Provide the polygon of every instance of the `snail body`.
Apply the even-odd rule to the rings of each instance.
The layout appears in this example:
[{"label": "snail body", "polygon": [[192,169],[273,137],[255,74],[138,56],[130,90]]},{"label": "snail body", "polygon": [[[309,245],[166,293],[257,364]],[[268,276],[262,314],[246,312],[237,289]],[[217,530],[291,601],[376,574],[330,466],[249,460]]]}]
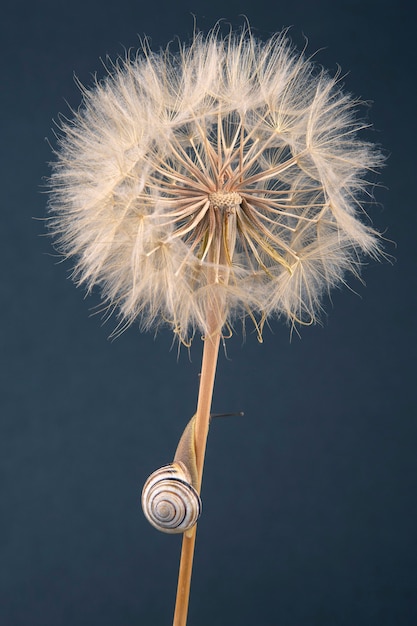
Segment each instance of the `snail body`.
[{"label": "snail body", "polygon": [[195,415],[187,425],[179,442],[172,464],[166,465],[152,473],[145,483],[142,493],[142,509],[147,520],[156,528],[162,532],[174,534],[187,532],[195,525],[201,513],[202,505],[198,490],[198,478],[195,449],[194,437]]},{"label": "snail body", "polygon": [[191,483],[191,476],[185,465],[180,462],[176,462],[162,467],[151,474],[144,485],[142,493],[142,507],[146,518],[157,529],[166,533],[181,533],[185,532],[193,527],[201,514],[202,504],[198,493]]},{"label": "snail body", "polygon": [[[166,533],[185,533],[193,527],[201,514],[202,504],[199,493],[201,479],[198,474],[194,432],[195,428],[196,415],[194,415],[188,423],[181,437],[176,450],[173,462],[153,472],[146,481],[142,493],[142,509],[147,520],[157,529]],[[234,414],[226,413],[211,416],[216,417]]]}]

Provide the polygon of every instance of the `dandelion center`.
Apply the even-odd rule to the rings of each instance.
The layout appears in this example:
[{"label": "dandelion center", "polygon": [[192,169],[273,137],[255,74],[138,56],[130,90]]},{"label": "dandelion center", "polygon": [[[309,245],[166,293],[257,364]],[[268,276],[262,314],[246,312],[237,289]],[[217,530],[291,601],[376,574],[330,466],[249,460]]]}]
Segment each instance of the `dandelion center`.
[{"label": "dandelion center", "polygon": [[228,192],[220,191],[218,192],[210,193],[208,197],[209,201],[213,208],[225,211],[232,211],[234,207],[239,206],[242,202],[242,197],[238,193],[234,192]]}]

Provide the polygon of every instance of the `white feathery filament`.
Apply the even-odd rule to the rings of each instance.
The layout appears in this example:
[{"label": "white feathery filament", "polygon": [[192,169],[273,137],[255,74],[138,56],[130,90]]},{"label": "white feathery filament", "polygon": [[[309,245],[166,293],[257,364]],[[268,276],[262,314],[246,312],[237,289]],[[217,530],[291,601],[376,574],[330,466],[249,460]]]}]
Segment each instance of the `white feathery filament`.
[{"label": "white feathery filament", "polygon": [[357,136],[364,125],[355,117],[356,102],[341,90],[337,77],[333,78],[296,53],[282,33],[263,44],[246,31],[221,37],[217,30],[206,37],[197,34],[189,47],[183,46],[176,55],[167,50],[153,55],[145,45],[144,54],[115,63],[108,77],[84,92],[84,102],[72,121],[62,122],[62,133],[51,179],[50,223],[59,251],[75,260],[74,278],[91,289],[97,283],[110,310],[119,309],[122,329],[139,317],[145,328],[168,322],[184,343],[198,330],[207,333],[207,311],[214,307],[219,309],[219,327],[232,326],[234,318],[249,315],[261,333],[263,321],[270,315],[282,315],[292,323],[311,323],[318,318],[323,294],[344,281],[347,271],[358,275],[364,256],[379,254],[378,234],[363,220],[362,202],[370,187],[365,175],[383,161],[377,150]]}]

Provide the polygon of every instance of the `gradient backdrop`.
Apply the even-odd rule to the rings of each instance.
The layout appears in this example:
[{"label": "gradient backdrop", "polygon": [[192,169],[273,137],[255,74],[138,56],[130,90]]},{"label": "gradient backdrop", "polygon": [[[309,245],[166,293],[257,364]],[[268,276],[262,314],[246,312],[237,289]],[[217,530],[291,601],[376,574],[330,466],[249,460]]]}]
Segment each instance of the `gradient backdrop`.
[{"label": "gradient backdrop", "polygon": [[193,13],[201,30],[208,30],[219,17],[241,26],[245,13],[257,36],[264,38],[287,25],[298,47],[308,38],[308,52],[334,72],[340,63],[346,89],[374,103],[368,115],[375,128],[367,137],[381,144],[389,156],[371,213],[375,226],[398,244],[385,246],[396,262],[370,265],[363,271],[367,286],[352,282],[358,296],[346,289],[334,293],[323,327],[306,328],[290,342],[288,328],[273,320],[261,346],[250,329],[244,342],[239,332],[227,344],[227,353],[220,356],[213,411],[245,410],[245,416],[219,420],[211,426],[203,490],[204,513],[199,526],[189,624],[203,626],[409,626],[417,625],[416,284],[416,59],[413,1],[331,0],[276,2],[265,0],[124,2],[57,0],[40,2],[5,2],[0,19],[1,107],[1,281],[0,550],[0,625],[11,626],[165,626],[171,623],[181,538],[160,535],[146,523],[139,507],[140,488],[150,471],[171,460],[179,435],[195,408],[202,341],[178,355],[169,331],[144,336],[134,326],[113,343],[107,339],[115,325],[89,313],[100,302],[98,293],[86,299],[68,278],[70,266],[55,259],[43,222],[46,200],[43,188],[54,140],[52,119],[81,101],[73,76],[90,85],[92,73],[105,74],[99,57],[124,55],[124,48],[138,47],[138,35],[149,34],[155,50],[176,36],[188,40],[193,32]]}]

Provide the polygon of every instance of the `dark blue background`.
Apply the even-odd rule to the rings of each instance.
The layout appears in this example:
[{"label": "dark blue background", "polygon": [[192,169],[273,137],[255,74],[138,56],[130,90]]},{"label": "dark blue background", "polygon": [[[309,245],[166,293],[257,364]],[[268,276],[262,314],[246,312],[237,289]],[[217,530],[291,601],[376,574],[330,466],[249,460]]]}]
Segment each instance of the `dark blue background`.
[{"label": "dark blue background", "polygon": [[201,348],[198,338],[189,355],[171,348],[171,334],[143,335],[134,326],[113,343],[107,339],[115,323],[101,324],[99,316],[89,317],[90,308],[100,303],[97,294],[85,300],[68,279],[69,265],[56,263],[43,223],[46,200],[42,187],[52,153],[45,137],[54,142],[51,120],[81,100],[72,75],[91,85],[91,73],[105,74],[98,57],[114,57],[139,44],[137,34],[150,36],[155,50],[173,38],[190,39],[194,12],[199,27],[207,31],[221,16],[240,26],[244,13],[260,38],[292,24],[291,37],[301,47],[305,33],[318,62],[334,71],[341,64],[346,89],[374,103],[369,115],[375,128],[367,137],[383,145],[389,157],[371,213],[375,226],[398,245],[386,244],[396,263],[370,264],[363,273],[368,287],[352,284],[360,297],[345,289],[334,293],[323,327],[305,328],[290,344],[288,328],[273,320],[261,346],[250,331],[244,343],[239,333],[227,343],[227,355],[220,355],[213,410],[245,410],[245,416],[219,420],[211,428],[203,489],[204,513],[199,527],[189,626],[413,626],[417,625],[416,284],[416,56],[413,2],[383,1],[198,1],[56,1],[4,3],[0,28],[1,97],[0,136],[1,218],[0,241],[1,266],[0,567],[0,623],[4,626],[164,626],[171,623],[181,539],[159,534],[146,523],[139,508],[140,488],[148,473],[171,458],[181,430],[195,409]]}]

